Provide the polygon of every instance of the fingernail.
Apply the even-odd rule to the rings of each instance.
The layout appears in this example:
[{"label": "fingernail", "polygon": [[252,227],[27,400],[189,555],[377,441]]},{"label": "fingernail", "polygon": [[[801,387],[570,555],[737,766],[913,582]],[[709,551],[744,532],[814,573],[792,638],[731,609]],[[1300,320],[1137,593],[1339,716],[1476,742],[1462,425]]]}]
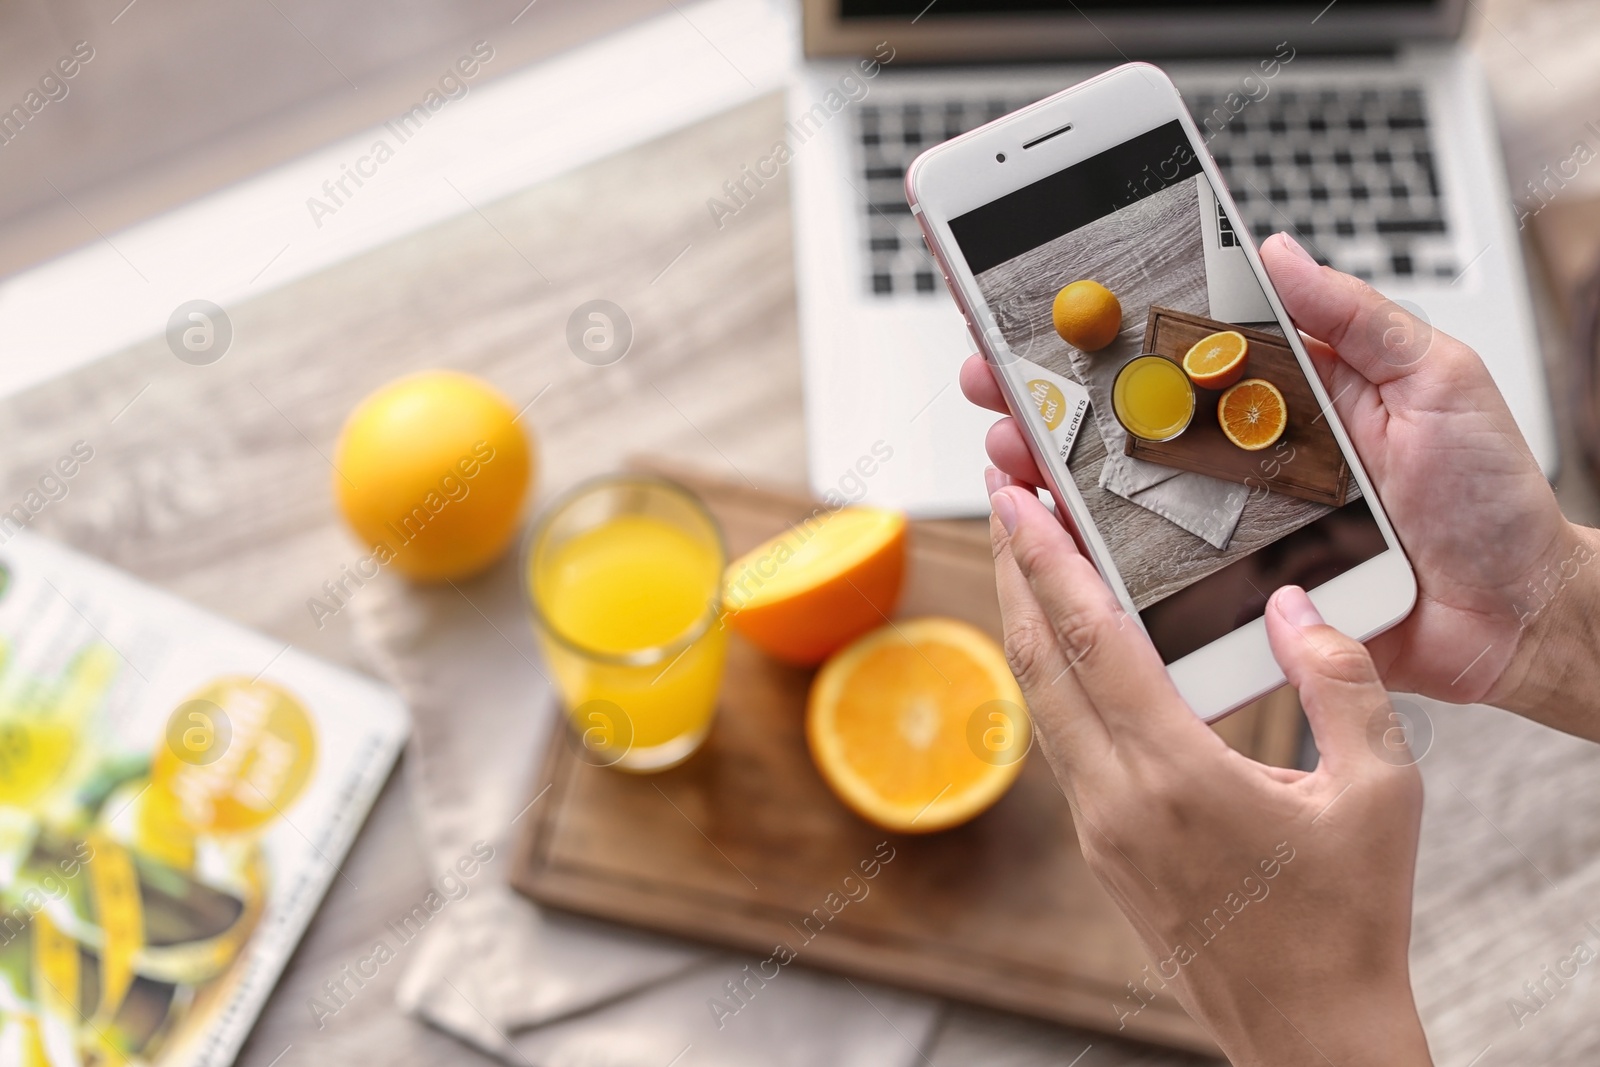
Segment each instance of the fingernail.
[{"label": "fingernail", "polygon": [[1298,629],[1324,624],[1323,618],[1303,588],[1291,585],[1280,588],[1276,594],[1277,609],[1286,620]]},{"label": "fingernail", "polygon": [[985,468],[984,476],[987,493],[992,497],[997,492],[1008,484],[1006,477],[992,465]]},{"label": "fingernail", "polygon": [[1279,231],[1279,236],[1288,249],[1301,260],[1314,266],[1316,265],[1314,258],[1291,236],[1286,232]]},{"label": "fingernail", "polygon": [[990,496],[991,507],[1009,536],[1014,531],[1017,515],[1015,503],[1010,499],[1010,495],[1003,492],[996,492]]}]

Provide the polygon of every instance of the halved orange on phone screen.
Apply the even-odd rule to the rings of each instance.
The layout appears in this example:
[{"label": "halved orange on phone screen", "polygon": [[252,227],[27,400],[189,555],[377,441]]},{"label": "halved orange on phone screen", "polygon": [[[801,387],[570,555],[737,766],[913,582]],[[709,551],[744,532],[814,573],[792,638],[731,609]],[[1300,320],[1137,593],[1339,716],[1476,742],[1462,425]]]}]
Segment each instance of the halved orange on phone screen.
[{"label": "halved orange on phone screen", "polygon": [[1235,385],[1243,375],[1248,348],[1248,340],[1237,331],[1221,331],[1206,336],[1191,346],[1181,361],[1184,370],[1194,384],[1202,388],[1220,390]]},{"label": "halved orange on phone screen", "polygon": [[1239,448],[1252,451],[1268,448],[1281,437],[1287,426],[1287,403],[1278,388],[1264,379],[1254,378],[1242,381],[1226,391],[1218,401],[1218,421],[1227,438]]}]

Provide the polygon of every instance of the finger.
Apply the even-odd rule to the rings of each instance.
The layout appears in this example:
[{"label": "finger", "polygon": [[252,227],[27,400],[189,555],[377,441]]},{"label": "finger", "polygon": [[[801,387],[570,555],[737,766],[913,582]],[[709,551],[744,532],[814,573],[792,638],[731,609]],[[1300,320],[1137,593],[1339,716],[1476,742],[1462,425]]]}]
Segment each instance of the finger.
[{"label": "finger", "polygon": [[1327,625],[1303,589],[1287,585],[1273,593],[1265,618],[1272,651],[1289,682],[1298,692],[1326,770],[1337,778],[1352,777],[1358,770],[1388,765],[1373,758],[1367,739],[1372,721],[1386,717],[1391,704],[1369,653],[1362,644]]},{"label": "finger", "polygon": [[[1363,281],[1318,264],[1288,235],[1280,232],[1269,237],[1261,249],[1262,258],[1272,282],[1295,324],[1305,333],[1330,345],[1342,360],[1371,382],[1380,385],[1408,377],[1430,364],[1425,358],[1436,339],[1431,327]],[[1436,340],[1455,343],[1441,334]]]},{"label": "finger", "polygon": [[1302,334],[1301,338],[1340,420],[1348,425],[1352,420],[1361,406],[1376,401],[1376,387],[1352,367],[1343,361],[1329,345],[1315,338]]},{"label": "finger", "polygon": [[963,393],[969,401],[976,405],[1004,414],[1009,411],[1004,396],[989,364],[977,353],[968,357],[961,367],[958,380]]},{"label": "finger", "polygon": [[1014,419],[1008,417],[998,421],[988,431],[985,446],[990,459],[1000,470],[1014,479],[1029,486],[1042,487],[1044,483],[1036,463],[1024,440],[1021,429]]},{"label": "finger", "polygon": [[1125,612],[1092,564],[1078,551],[1069,534],[1033,495],[1010,487],[995,494],[992,500],[997,517],[1010,533],[1011,554],[1049,623],[1065,661],[1062,676],[1044,680],[1053,686],[1075,681],[1113,737],[1153,738],[1176,729],[1204,728],[1176,691],[1160,659],[1138,622]]},{"label": "finger", "polygon": [[1110,743],[1105,728],[1076,685],[1052,685],[1051,680],[1060,678],[1066,667],[1055,633],[1011,553],[1009,534],[1002,523],[992,515],[991,528],[998,599],[1001,613],[1007,660],[1024,693],[1039,740],[1054,767],[1057,763],[1069,778],[1082,767],[1098,761],[1109,751]]}]

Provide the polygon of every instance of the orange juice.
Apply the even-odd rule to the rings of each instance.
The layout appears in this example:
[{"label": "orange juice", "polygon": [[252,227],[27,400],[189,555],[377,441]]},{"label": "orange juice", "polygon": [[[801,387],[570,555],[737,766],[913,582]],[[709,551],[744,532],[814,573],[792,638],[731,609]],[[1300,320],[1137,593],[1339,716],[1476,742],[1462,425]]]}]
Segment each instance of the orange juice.
[{"label": "orange juice", "polygon": [[[538,622],[537,633],[587,760],[628,770],[658,770],[687,759],[710,730],[724,662],[727,635],[719,620],[721,579],[726,557],[714,523],[685,491],[646,478],[593,487],[593,493],[629,486],[622,508],[664,495],[655,505],[563,524],[561,512],[541,525],[529,552],[526,576]],[[583,500],[574,498],[560,512],[572,511]]]},{"label": "orange juice", "polygon": [[1112,396],[1114,412],[1121,425],[1134,437],[1153,442],[1169,440],[1179,435],[1187,428],[1195,410],[1194,388],[1180,365],[1159,355],[1141,355],[1125,365],[1115,378]]}]

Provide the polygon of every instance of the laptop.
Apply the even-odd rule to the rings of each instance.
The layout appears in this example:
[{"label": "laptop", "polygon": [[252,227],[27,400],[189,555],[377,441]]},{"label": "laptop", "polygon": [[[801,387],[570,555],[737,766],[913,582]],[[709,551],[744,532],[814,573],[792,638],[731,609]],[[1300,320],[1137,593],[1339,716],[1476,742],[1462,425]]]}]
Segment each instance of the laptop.
[{"label": "laptop", "polygon": [[957,368],[973,348],[962,319],[932,263],[903,195],[904,168],[924,149],[1132,58],[1156,61],[1174,77],[1252,232],[1235,234],[1214,202],[1203,207],[1208,285],[1224,320],[1270,320],[1239,245],[1285,229],[1322,262],[1368,280],[1438,329],[1467,341],[1483,356],[1546,476],[1557,471],[1557,442],[1516,227],[1485,80],[1459,39],[1468,0],[1337,0],[1323,2],[1123,0],[803,0],[806,60],[788,95],[809,478],[818,495],[898,507],[923,518],[986,515],[983,440],[995,416],[969,405],[956,386]]}]

